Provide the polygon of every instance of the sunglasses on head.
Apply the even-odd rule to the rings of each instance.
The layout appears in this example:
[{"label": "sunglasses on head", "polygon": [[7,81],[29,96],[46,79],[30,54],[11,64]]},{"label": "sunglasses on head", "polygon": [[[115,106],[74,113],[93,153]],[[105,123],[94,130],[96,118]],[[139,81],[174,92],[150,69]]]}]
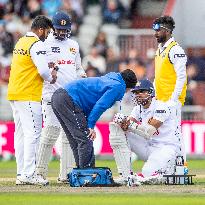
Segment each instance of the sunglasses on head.
[{"label": "sunglasses on head", "polygon": [[158,31],[161,29],[159,28],[164,28],[166,30],[170,31],[172,30],[168,28],[163,25],[162,25],[158,23],[154,24],[153,23],[152,29],[153,27],[153,30]]}]

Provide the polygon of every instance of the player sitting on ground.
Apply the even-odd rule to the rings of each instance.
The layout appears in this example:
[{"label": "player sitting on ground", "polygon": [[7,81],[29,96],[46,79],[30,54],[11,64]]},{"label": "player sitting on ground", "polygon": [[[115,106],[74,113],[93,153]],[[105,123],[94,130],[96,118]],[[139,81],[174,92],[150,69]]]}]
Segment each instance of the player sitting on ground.
[{"label": "player sitting on ground", "polygon": [[[173,174],[176,155],[180,154],[180,146],[178,133],[176,132],[177,128],[177,124],[176,115],[170,111],[166,103],[159,101],[154,98],[154,88],[152,83],[148,80],[140,80],[132,91],[136,105],[131,113],[131,116],[127,117],[120,113],[116,114],[113,121],[109,125],[110,133],[109,140],[114,153],[114,157],[117,165],[118,173],[120,173],[120,177],[115,181],[121,184],[127,184],[130,178],[133,183],[138,184],[139,182],[158,183],[162,178],[162,174]],[[131,175],[132,171],[131,166],[131,152],[135,152],[141,160],[145,161],[140,178],[139,175]]]}]

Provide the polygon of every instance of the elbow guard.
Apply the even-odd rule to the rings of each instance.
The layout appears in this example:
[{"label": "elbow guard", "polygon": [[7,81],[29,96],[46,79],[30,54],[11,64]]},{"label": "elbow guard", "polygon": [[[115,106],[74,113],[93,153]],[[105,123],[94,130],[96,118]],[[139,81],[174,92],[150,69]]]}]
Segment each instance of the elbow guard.
[{"label": "elbow guard", "polygon": [[151,125],[146,123],[147,124],[138,124],[132,121],[131,120],[130,126],[129,124],[128,130],[146,139],[150,139],[157,130],[154,126]]}]

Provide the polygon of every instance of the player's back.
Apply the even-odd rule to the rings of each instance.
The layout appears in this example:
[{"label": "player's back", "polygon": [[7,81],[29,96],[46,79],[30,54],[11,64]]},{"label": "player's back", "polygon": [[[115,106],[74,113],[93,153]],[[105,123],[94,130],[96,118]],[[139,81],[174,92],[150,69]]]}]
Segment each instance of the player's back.
[{"label": "player's back", "polygon": [[[104,108],[108,108],[112,106],[115,101],[117,101],[121,100],[125,92],[126,88],[125,82],[124,81],[120,73],[116,73],[112,72],[113,73],[109,73],[104,76],[100,77],[92,77],[86,78],[71,82],[65,86],[65,89],[72,98],[75,103],[81,107],[86,115],[88,116],[95,105],[98,102],[99,107]],[[99,102],[98,100],[104,95],[106,96]],[[104,94],[107,93],[107,95]]]}]

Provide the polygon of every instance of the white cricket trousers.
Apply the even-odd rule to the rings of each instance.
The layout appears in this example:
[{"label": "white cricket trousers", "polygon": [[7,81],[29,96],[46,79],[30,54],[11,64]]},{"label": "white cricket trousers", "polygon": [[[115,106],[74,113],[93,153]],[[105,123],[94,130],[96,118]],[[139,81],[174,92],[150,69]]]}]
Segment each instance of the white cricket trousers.
[{"label": "white cricket trousers", "polygon": [[181,154],[183,157],[185,162],[186,160],[186,150],[184,138],[182,134],[181,121],[182,119],[181,114],[182,106],[181,102],[178,101],[176,107],[176,114],[177,118],[175,119],[178,119],[178,124],[177,129],[178,127],[178,133],[180,137],[179,140],[180,138],[181,150]]},{"label": "white cricket trousers", "polygon": [[182,155],[184,159],[185,162],[186,160],[186,151],[184,139],[182,134],[181,123],[181,115],[182,105],[180,101],[178,100],[175,106],[170,106],[169,109],[171,109],[173,113],[177,114],[176,115],[176,118],[175,118],[177,122],[176,127],[177,125],[177,131],[179,138],[178,136],[180,148],[180,155]]},{"label": "white cricket trousers", "polygon": [[41,104],[40,102],[28,101],[10,101],[11,107],[12,107],[15,126],[14,139],[14,144],[15,154],[17,166],[17,175],[19,175],[32,176],[35,170],[36,160],[36,156],[38,149],[39,142],[42,128],[42,115]]},{"label": "white cricket trousers", "polygon": [[134,152],[141,160],[145,161],[145,163],[142,169],[142,174],[146,177],[150,176],[156,172],[158,171],[162,172],[166,172],[168,174],[173,173],[174,169],[175,159],[179,152],[179,146],[175,145],[160,143],[155,143],[150,140],[145,140],[144,138],[134,134],[130,132],[127,132],[126,136],[127,136],[128,143],[132,152]]}]

